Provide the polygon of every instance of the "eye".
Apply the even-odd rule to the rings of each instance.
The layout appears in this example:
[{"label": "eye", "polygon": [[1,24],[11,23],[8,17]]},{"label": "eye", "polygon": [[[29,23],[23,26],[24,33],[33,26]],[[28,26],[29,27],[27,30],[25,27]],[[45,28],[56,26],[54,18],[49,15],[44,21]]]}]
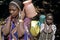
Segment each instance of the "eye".
[{"label": "eye", "polygon": [[14,9],[12,9],[12,11],[17,11]]},{"label": "eye", "polygon": [[52,19],[46,19],[49,20],[54,20]]}]

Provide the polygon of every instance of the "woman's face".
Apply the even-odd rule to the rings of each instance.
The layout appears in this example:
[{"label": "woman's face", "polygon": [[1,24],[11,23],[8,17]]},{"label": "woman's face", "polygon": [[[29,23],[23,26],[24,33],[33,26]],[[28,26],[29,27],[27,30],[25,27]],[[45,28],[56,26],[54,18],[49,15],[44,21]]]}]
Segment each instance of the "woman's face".
[{"label": "woman's face", "polygon": [[19,9],[14,5],[9,5],[9,11],[12,17],[16,17],[18,15],[19,11]]},{"label": "woman's face", "polygon": [[47,24],[52,24],[53,22],[53,17],[52,16],[48,16],[46,20]]}]

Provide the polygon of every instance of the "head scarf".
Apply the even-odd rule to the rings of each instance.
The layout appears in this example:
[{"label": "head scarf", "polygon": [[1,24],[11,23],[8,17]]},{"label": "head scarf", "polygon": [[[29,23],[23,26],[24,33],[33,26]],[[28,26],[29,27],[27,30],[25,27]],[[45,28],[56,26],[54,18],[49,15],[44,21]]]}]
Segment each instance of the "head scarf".
[{"label": "head scarf", "polygon": [[23,5],[21,1],[17,0],[14,0],[10,2],[9,5],[14,4],[19,10],[19,17],[22,16],[20,15],[22,10],[23,10]]},{"label": "head scarf", "polygon": [[8,4],[13,4],[17,6],[18,8],[22,10],[23,6],[22,2],[18,0],[14,0],[12,1]]}]

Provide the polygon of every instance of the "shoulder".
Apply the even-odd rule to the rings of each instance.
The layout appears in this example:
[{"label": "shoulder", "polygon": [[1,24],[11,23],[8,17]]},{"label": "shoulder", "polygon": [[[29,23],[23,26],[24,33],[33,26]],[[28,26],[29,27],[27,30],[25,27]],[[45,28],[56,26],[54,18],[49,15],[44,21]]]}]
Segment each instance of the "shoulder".
[{"label": "shoulder", "polygon": [[52,24],[54,25],[52,25],[53,29],[56,29],[56,25]]}]

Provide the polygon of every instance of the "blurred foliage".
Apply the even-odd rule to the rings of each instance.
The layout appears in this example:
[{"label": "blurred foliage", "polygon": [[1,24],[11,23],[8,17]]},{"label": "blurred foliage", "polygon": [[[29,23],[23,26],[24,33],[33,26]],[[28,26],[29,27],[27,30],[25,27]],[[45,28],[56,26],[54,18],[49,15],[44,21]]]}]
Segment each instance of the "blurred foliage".
[{"label": "blurred foliage", "polygon": [[4,18],[1,18],[0,21],[0,25],[4,24]]}]

